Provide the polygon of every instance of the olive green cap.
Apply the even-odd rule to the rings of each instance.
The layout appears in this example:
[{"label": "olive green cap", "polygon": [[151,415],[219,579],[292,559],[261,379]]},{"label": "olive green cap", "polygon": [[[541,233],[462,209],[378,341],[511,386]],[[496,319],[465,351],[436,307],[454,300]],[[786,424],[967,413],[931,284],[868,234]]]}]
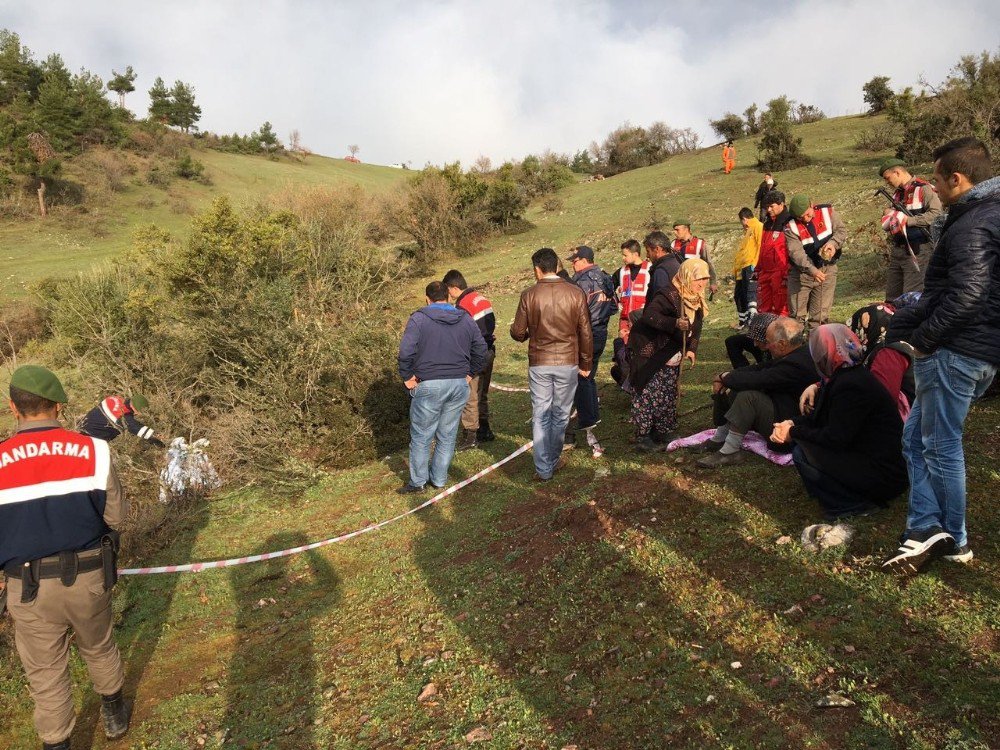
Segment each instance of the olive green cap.
[{"label": "olive green cap", "polygon": [[804,194],[798,194],[792,198],[789,204],[789,210],[792,215],[796,217],[800,217],[811,207],[812,203],[811,198]]},{"label": "olive green cap", "polygon": [[906,168],[906,162],[897,158],[891,158],[882,162],[879,166],[879,177],[883,176],[887,170],[897,167],[901,167]]},{"label": "olive green cap", "polygon": [[677,219],[673,222],[672,227],[683,226],[690,228],[691,224],[690,220],[685,218],[680,218],[682,219]]},{"label": "olive green cap", "polygon": [[130,398],[130,404],[137,409],[142,410],[147,410],[149,407],[149,402],[147,398],[142,395],[136,394]]},{"label": "olive green cap", "polygon": [[32,394],[56,403],[68,403],[68,398],[57,376],[46,368],[35,365],[24,365],[15,370],[11,378],[10,386]]}]

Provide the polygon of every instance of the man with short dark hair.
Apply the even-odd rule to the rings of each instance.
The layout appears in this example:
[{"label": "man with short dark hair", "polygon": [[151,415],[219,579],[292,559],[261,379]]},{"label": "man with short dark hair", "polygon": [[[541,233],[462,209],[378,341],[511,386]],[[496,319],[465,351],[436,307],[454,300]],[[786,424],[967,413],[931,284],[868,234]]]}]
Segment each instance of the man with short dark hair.
[{"label": "man with short dark hair", "polygon": [[650,281],[646,299],[651,300],[657,291],[664,288],[668,288],[681,263],[684,259],[673,251],[670,240],[664,232],[658,230],[648,233],[644,239],[643,244],[650,262]]},{"label": "man with short dark hair", "polygon": [[716,433],[700,447],[711,453],[697,462],[698,467],[713,468],[739,463],[745,458],[741,450],[744,435],[751,429],[766,437],[772,433],[774,423],[797,416],[799,412],[799,398],[803,390],[820,379],[804,335],[804,327],[800,321],[781,317],[767,327],[766,346],[773,358],[769,361],[718,374],[713,384],[713,398],[716,402]]},{"label": "man with short dark hair", "polygon": [[807,327],[817,327],[828,322],[835,295],[838,260],[847,237],[847,228],[831,204],[814,205],[809,196],[797,194],[788,206],[791,217],[784,230],[790,264],[787,278],[789,315],[806,323]]},{"label": "man with short dark hair", "polygon": [[768,218],[763,227],[758,263],[755,272],[758,283],[758,312],[784,316],[788,315],[788,294],[787,290],[788,256],[785,228],[792,218],[785,204],[785,194],[774,189],[764,196],[763,202]]},{"label": "man with short dark hair", "polygon": [[[487,345],[477,325],[467,313],[448,304],[448,289],[442,281],[434,281],[426,286],[426,305],[410,316],[401,340],[398,358],[399,373],[411,395],[410,418],[409,481],[397,491],[401,494],[422,492],[428,480],[435,488],[443,488],[446,483],[462,412],[469,398],[469,384],[475,374],[482,371],[487,353]],[[432,461],[431,456],[431,441],[436,443]]]},{"label": "man with short dark hair", "polygon": [[560,457],[579,376],[587,377],[592,367],[593,338],[586,296],[579,287],[562,279],[557,275],[558,257],[552,248],[542,248],[531,255],[536,284],[522,293],[510,332],[512,339],[521,342],[528,340],[529,386],[532,404],[533,449],[537,480],[548,482],[561,464]]},{"label": "man with short dark hair", "polygon": [[642,247],[636,239],[629,239],[620,246],[623,264],[613,276],[615,291],[619,301],[619,335],[626,344],[631,326],[629,316],[632,311],[642,309],[647,299],[650,282],[650,262],[642,260]]},{"label": "man with short dark hair", "polygon": [[17,422],[17,434],[0,444],[0,560],[7,586],[7,606],[14,622],[16,650],[24,667],[35,706],[34,724],[46,750],[69,750],[75,717],[73,693],[69,670],[70,629],[97,692],[101,695],[101,713],[107,738],[120,738],[128,731],[130,710],[122,694],[124,675],[120,655],[114,640],[111,589],[117,579],[116,554],[119,539],[115,531],[127,516],[127,504],[106,441],[63,429],[59,422],[60,408],[68,399],[58,378],[46,368],[27,364],[14,371],[10,383],[10,408]]},{"label": "man with short dark hair", "polygon": [[734,274],[734,300],[738,315],[737,323],[733,328],[738,329],[746,328],[751,318],[757,311],[757,283],[755,277],[755,268],[758,262],[763,231],[763,224],[755,218],[751,209],[744,207],[737,214],[744,233],[734,258],[733,268]]},{"label": "man with short dark hair", "polygon": [[894,300],[905,292],[923,291],[923,274],[933,248],[930,235],[930,227],[943,210],[941,202],[931,184],[911,174],[902,160],[893,158],[885,161],[879,166],[879,174],[894,191],[893,199],[908,210],[904,212],[892,206],[886,208],[882,218],[882,227],[887,233],[891,248],[886,283],[886,300]]},{"label": "man with short dark hair", "polygon": [[[592,333],[592,365],[587,376],[580,375],[574,401],[577,411],[577,427],[585,431],[587,442],[595,458],[601,457],[604,451],[593,430],[600,421],[599,401],[596,382],[596,374],[599,361],[607,342],[607,329],[610,318],[617,310],[613,279],[595,263],[593,249],[587,246],[577,246],[565,260],[571,262],[574,272],[572,281],[586,294]],[[569,430],[565,437],[565,445],[572,448],[575,444],[575,431]]]},{"label": "man with short dark hair", "polygon": [[710,276],[709,290],[713,295],[718,289],[716,273],[710,258],[707,245],[704,240],[692,234],[690,219],[679,219],[674,222],[673,229],[675,236],[671,248],[677,255],[681,262],[691,258],[699,258],[705,261],[708,265]]},{"label": "man with short dark hair", "polygon": [[953,562],[967,562],[973,558],[966,531],[966,469],[962,441],[964,424],[971,402],[985,393],[1000,365],[1000,177],[995,177],[989,152],[982,141],[969,137],[951,141],[934,150],[934,183],[942,203],[949,210],[930,227],[936,243],[925,273],[923,294],[917,304],[896,311],[891,328],[912,346],[916,396],[903,433],[903,451],[910,479],[909,509],[904,538],[898,550],[883,562],[883,571],[914,574],[932,557],[940,555]]},{"label": "man with short dark hair", "polygon": [[495,331],[496,319],[490,301],[476,289],[468,287],[466,280],[458,270],[452,269],[442,279],[448,290],[449,301],[456,307],[467,312],[479,328],[487,345],[487,352],[483,369],[474,375],[471,382],[469,399],[462,414],[462,435],[457,444],[457,451],[473,449],[481,442],[488,442],[496,439],[489,425],[489,390],[495,356]]}]

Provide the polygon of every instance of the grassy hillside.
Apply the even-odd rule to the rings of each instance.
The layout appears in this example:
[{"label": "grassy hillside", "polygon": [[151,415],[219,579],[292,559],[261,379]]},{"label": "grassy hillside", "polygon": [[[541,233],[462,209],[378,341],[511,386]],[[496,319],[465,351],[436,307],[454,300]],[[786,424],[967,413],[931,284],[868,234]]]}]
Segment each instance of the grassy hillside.
[{"label": "grassy hillside", "polygon": [[[990,401],[973,409],[968,431],[970,541],[977,558],[969,568],[939,563],[912,581],[899,582],[876,569],[903,526],[906,500],[859,522],[853,544],[813,555],[797,543],[802,528],[821,519],[794,472],[751,456],[743,465],[709,475],[695,469],[693,454],[637,455],[630,444],[626,397],[608,379],[606,359],[600,369],[603,459],[577,449],[552,483],[533,484],[531,457],[523,456],[436,505],[375,533],[304,555],[222,571],[126,579],[117,593],[118,636],[127,664],[127,690],[136,696],[135,726],[121,747],[166,750],[193,748],[457,748],[578,748],[584,750],[683,748],[983,748],[997,746],[1000,521],[995,513],[1000,405]],[[521,289],[530,284],[529,254],[540,245],[594,244],[601,264],[613,269],[622,238],[642,235],[651,213],[691,217],[697,233],[718,243],[720,272],[733,252],[735,212],[750,201],[758,181],[747,143],[740,143],[739,167],[726,177],[714,150],[565,191],[563,212],[533,212],[536,230],[492,243],[475,257],[441,261],[435,275],[456,264],[492,298],[500,326],[495,383],[525,385],[526,349],[505,335]],[[182,536],[142,563],[165,564],[275,550],[353,530],[404,511],[416,503],[393,493],[405,477],[405,453],[388,451],[387,459],[330,475],[299,498],[236,491],[198,508]],[[882,209],[870,197],[874,157],[859,157],[849,146],[868,121],[850,117],[803,127],[804,145],[817,164],[776,178],[789,194],[803,189],[840,207],[852,231],[836,311],[839,318],[876,294],[850,282],[878,272],[870,223]],[[713,306],[696,367],[683,370],[682,433],[703,429],[712,375],[727,366],[722,343],[733,311],[722,293]],[[493,392],[490,401],[497,442],[457,457],[450,476],[456,481],[507,455],[529,438],[527,394]],[[31,704],[12,648],[0,648],[0,691],[5,709],[0,746],[30,747]],[[94,693],[77,689],[81,712],[73,747],[105,747]],[[399,321],[422,302],[422,279],[399,293]],[[837,690],[856,704],[847,708],[819,709],[816,701]],[[73,675],[83,685],[86,671],[74,656]]]},{"label": "grassy hillside", "polygon": [[[408,176],[402,169],[355,163],[313,155],[302,162],[285,159],[274,161],[261,157],[229,154],[210,150],[195,150],[192,155],[205,165],[211,185],[175,178],[166,189],[147,184],[141,174],[133,175],[123,191],[108,194],[108,201],[82,214],[70,211],[54,212],[50,217],[14,222],[0,222],[0,295],[20,296],[27,285],[44,277],[81,271],[129,247],[134,229],[141,224],[155,223],[173,233],[181,234],[186,230],[192,215],[203,209],[218,195],[231,195],[236,202],[260,198],[290,185],[355,184],[374,192],[392,188]],[[65,165],[67,175],[85,182],[93,178],[78,161]]]}]

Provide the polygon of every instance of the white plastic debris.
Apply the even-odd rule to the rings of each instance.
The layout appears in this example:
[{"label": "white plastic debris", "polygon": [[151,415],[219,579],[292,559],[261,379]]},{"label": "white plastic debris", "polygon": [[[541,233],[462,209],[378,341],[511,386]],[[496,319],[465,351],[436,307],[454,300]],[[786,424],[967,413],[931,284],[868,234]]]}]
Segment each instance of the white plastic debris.
[{"label": "white plastic debris", "polygon": [[854,528],[847,524],[838,523],[834,525],[826,524],[815,524],[807,527],[802,531],[801,540],[803,548],[808,551],[817,552],[830,547],[847,544],[852,540],[855,534]]},{"label": "white plastic debris", "polygon": [[166,504],[183,500],[190,500],[204,497],[207,493],[220,487],[221,481],[208,456],[207,449],[210,442],[204,438],[198,439],[189,445],[183,436],[172,439],[167,451],[168,465],[160,472],[160,485],[159,498],[160,502]]}]

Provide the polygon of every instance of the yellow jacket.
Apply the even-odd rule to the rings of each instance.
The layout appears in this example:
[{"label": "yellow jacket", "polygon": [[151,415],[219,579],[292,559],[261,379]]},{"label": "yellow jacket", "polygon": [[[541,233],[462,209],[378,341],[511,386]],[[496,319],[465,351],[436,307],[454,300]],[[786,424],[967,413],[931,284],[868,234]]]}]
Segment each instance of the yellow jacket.
[{"label": "yellow jacket", "polygon": [[738,278],[743,268],[757,265],[763,230],[763,225],[756,217],[751,217],[734,259],[734,275]]}]

